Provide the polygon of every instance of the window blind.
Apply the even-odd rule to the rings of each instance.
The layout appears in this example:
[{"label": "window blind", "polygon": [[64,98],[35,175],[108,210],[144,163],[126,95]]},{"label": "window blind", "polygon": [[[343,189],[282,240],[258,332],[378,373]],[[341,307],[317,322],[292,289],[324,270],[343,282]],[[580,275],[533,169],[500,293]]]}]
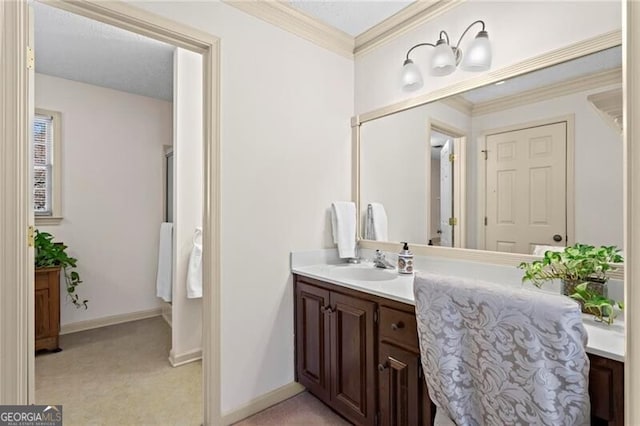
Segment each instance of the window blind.
[{"label": "window blind", "polygon": [[34,169],[33,186],[33,191],[34,213],[37,215],[52,215],[52,175],[53,157],[52,153],[53,147],[53,120],[51,116],[35,115],[33,127],[33,165]]}]

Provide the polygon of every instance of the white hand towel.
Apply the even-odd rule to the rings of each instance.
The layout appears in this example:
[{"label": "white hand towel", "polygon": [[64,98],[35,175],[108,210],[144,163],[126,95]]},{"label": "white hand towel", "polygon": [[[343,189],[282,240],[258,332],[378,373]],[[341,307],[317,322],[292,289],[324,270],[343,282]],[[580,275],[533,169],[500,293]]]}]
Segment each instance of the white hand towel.
[{"label": "white hand towel", "polygon": [[160,231],[160,237],[158,257],[157,282],[156,281],[157,292],[157,296],[170,303],[172,299],[172,240],[173,224],[165,222],[161,224]]},{"label": "white hand towel", "polygon": [[563,246],[538,245],[534,245],[533,253],[531,254],[538,256],[544,256],[547,250],[548,251],[560,252],[564,251],[565,247]]},{"label": "white hand towel", "polygon": [[333,202],[331,209],[331,215],[334,242],[338,245],[339,258],[356,258],[356,212],[355,203],[351,202]]},{"label": "white hand towel", "polygon": [[379,241],[388,241],[388,221],[386,212],[384,207],[381,203],[369,203],[367,210],[367,227],[369,231],[368,239]]},{"label": "white hand towel", "polygon": [[196,228],[193,239],[193,247],[190,255],[187,274],[187,298],[202,298],[202,228]]}]

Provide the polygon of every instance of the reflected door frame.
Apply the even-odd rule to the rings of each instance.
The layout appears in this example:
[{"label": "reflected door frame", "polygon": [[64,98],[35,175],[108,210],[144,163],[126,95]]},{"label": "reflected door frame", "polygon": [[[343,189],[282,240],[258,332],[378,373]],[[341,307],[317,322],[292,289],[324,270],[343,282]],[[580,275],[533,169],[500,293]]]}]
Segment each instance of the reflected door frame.
[{"label": "reflected door frame", "polygon": [[[436,131],[451,136],[454,140],[453,183],[453,216],[457,222],[454,226],[453,239],[453,247],[460,248],[466,248],[466,149],[467,132],[441,121],[429,118],[426,125],[427,139],[430,148],[426,150],[426,156],[425,161],[427,168],[426,178],[428,182],[426,186],[428,190],[426,196],[427,205],[430,205],[432,196],[431,191],[431,153],[430,144],[432,131]],[[427,224],[426,229],[431,230],[431,209],[428,207],[426,220]]]},{"label": "reflected door frame", "polygon": [[526,122],[499,128],[486,130],[478,137],[477,142],[478,149],[477,153],[478,171],[477,180],[478,186],[477,247],[486,251],[486,230],[485,225],[486,207],[487,172],[485,154],[487,147],[487,137],[493,134],[509,132],[534,127],[544,126],[560,122],[566,122],[567,129],[566,152],[566,245],[569,246],[575,244],[575,114],[569,114],[530,122]]}]

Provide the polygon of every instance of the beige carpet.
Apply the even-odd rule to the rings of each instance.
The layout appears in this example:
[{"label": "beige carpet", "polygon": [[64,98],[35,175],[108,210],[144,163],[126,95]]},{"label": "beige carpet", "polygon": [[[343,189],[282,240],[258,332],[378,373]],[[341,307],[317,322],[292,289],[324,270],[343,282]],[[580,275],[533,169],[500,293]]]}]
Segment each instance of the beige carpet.
[{"label": "beige carpet", "polygon": [[200,425],[202,421],[202,381],[201,362],[195,362],[174,369],[168,362],[171,336],[170,327],[159,317],[61,336],[61,344],[63,351],[58,353],[47,353],[36,356],[36,400],[38,404],[63,404],[64,425]]},{"label": "beige carpet", "polygon": [[292,426],[297,425],[332,425],[339,426],[351,424],[335,413],[321,402],[306,391],[296,396],[257,414],[249,418],[235,424],[235,426],[273,426],[288,425]]}]

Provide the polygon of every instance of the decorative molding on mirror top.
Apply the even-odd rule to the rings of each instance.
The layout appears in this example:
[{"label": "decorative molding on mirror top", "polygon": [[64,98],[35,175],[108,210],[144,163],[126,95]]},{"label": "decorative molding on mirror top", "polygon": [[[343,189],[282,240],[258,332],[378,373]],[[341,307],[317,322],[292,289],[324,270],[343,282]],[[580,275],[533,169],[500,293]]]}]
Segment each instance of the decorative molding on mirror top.
[{"label": "decorative molding on mirror top", "polygon": [[[413,244],[411,249],[415,256],[430,256],[493,264],[516,267],[523,262],[531,262],[541,257],[527,254],[496,252],[470,249],[430,246],[425,245]],[[360,239],[358,245],[360,249],[379,250],[387,252],[394,253],[398,251],[402,243],[396,242],[388,242],[364,240]],[[617,270],[608,274],[611,279],[624,280],[624,264],[622,265],[616,265]]]},{"label": "decorative molding on mirror top", "polygon": [[269,23],[340,55],[350,58],[370,51],[400,36],[426,22],[435,18],[461,4],[467,0],[418,0],[405,8],[359,35],[354,37],[323,22],[301,11],[281,0],[223,0],[224,3]]},{"label": "decorative molding on mirror top", "polygon": [[497,70],[489,72],[483,75],[467,80],[421,95],[364,113],[359,115],[358,120],[360,124],[372,120],[416,107],[428,103],[465,92],[469,90],[514,77],[536,70],[554,65],[596,52],[617,46],[622,43],[622,33],[620,29],[585,40]]}]

